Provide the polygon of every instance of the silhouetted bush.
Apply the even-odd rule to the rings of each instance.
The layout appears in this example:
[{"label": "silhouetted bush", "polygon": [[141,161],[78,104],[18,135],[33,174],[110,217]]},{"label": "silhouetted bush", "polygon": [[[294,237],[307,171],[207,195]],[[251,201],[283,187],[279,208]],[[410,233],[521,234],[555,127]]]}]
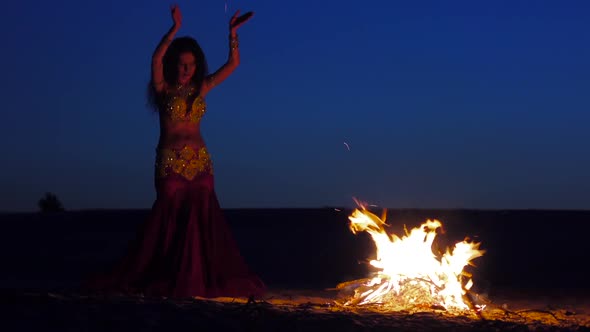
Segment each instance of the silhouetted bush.
[{"label": "silhouetted bush", "polygon": [[48,192],[47,192],[44,197],[39,200],[38,204],[41,211],[42,212],[58,212],[63,211],[65,210],[62,204],[55,194]]}]

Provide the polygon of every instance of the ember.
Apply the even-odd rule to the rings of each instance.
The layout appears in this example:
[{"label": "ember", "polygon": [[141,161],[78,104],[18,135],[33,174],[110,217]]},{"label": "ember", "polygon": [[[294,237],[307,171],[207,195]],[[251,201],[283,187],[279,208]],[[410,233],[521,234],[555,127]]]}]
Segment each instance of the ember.
[{"label": "ember", "polygon": [[394,234],[388,234],[385,229],[385,213],[382,218],[370,212],[361,203],[361,209],[355,209],[349,218],[350,222],[349,227],[354,234],[365,231],[370,234],[376,246],[376,258],[369,263],[378,270],[372,278],[342,283],[337,288],[342,290],[353,289],[355,293],[345,301],[344,306],[377,305],[386,310],[402,310],[410,308],[435,308],[450,310],[483,310],[481,306],[467,306],[463,297],[473,284],[471,277],[463,269],[474,259],[483,255],[484,251],[479,249],[480,243],[469,242],[465,240],[456,244],[452,250],[447,249],[445,253],[439,257],[432,252],[432,245],[436,235],[436,230],[443,225],[437,220],[428,220],[419,227],[413,229],[401,238]]}]

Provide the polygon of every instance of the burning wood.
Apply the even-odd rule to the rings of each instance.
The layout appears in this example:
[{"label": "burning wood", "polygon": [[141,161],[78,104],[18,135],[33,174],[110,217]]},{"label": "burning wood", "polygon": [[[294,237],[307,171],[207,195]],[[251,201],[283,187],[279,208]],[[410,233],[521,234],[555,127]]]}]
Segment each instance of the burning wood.
[{"label": "burning wood", "polygon": [[439,258],[432,252],[432,245],[436,235],[436,230],[443,225],[437,220],[428,220],[419,227],[413,229],[401,237],[386,232],[385,213],[381,219],[361,205],[361,209],[355,209],[350,218],[350,230],[355,234],[363,231],[370,234],[376,246],[376,258],[369,263],[378,270],[373,277],[339,284],[336,288],[346,292],[354,292],[343,304],[347,306],[378,305],[381,309],[397,311],[413,307],[464,311],[472,309],[481,310],[481,306],[468,306],[464,300],[464,296],[474,283],[463,269],[474,259],[483,255],[484,251],[479,249],[480,243],[469,242],[465,240],[456,244],[452,250],[448,250]]}]

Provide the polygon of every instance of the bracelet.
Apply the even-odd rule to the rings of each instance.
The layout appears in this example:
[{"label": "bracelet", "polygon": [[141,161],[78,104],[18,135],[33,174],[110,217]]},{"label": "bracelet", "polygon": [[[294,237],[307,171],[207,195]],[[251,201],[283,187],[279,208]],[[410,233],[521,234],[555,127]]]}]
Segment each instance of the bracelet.
[{"label": "bracelet", "polygon": [[237,34],[234,36],[233,37],[230,33],[230,46],[231,50],[236,50],[239,46],[239,42]]}]

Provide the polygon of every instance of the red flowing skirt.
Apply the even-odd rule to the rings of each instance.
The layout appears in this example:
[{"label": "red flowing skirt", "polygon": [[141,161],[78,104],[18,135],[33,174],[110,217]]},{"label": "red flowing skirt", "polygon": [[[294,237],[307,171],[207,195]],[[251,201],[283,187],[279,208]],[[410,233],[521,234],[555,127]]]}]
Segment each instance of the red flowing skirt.
[{"label": "red flowing skirt", "polygon": [[174,172],[165,177],[156,179],[156,187],[157,197],[147,220],[140,229],[127,254],[110,272],[91,279],[85,285],[87,289],[106,292],[141,294],[149,296],[162,296],[178,298],[198,296],[203,297],[259,297],[265,292],[265,285],[250,269],[241,255],[238,246],[224,217],[214,190],[213,175],[206,173],[199,174],[192,180],[188,180]]}]

